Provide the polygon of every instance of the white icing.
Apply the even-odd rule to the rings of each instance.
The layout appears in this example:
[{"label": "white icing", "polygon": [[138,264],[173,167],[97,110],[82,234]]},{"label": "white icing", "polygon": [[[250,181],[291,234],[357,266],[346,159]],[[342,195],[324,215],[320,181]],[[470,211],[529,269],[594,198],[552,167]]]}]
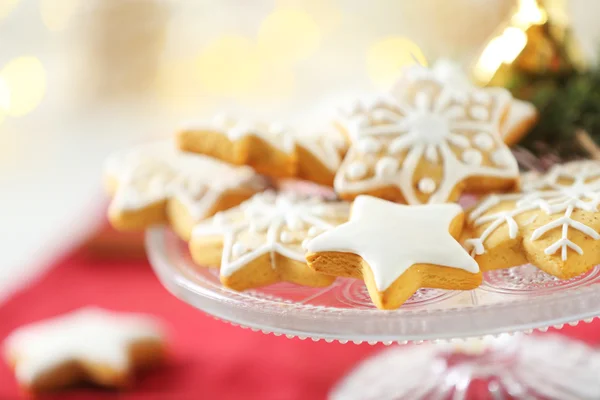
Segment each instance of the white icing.
[{"label": "white icing", "polygon": [[[315,197],[304,198],[285,193],[275,195],[269,192],[264,192],[256,195],[238,207],[223,212],[225,223],[215,224],[209,220],[202,222],[194,227],[191,241],[208,236],[223,235],[224,241],[220,272],[222,276],[229,276],[255,259],[266,254],[270,254],[272,268],[276,268],[274,256],[276,253],[293,260],[304,262],[305,252],[302,247],[302,240],[314,233],[333,228],[340,221],[346,219],[349,211],[349,203],[341,202],[327,202]],[[247,250],[242,254],[234,254],[234,247],[248,240],[258,244]],[[249,227],[257,224],[264,225],[266,232],[258,234],[253,232]]]},{"label": "white icing", "polygon": [[479,166],[482,164],[483,158],[482,153],[474,149],[467,149],[467,150],[463,152],[462,157],[463,161],[468,164],[471,165],[475,166]]},{"label": "white icing", "polygon": [[294,236],[289,232],[286,231],[282,232],[280,236],[280,240],[283,244],[287,244],[293,242],[294,240]]},{"label": "white icing", "polygon": [[251,136],[259,138],[279,150],[290,155],[295,154],[297,146],[301,146],[311,153],[327,168],[331,171],[336,171],[341,163],[341,155],[345,142],[338,132],[328,130],[324,132],[305,134],[305,132],[300,133],[288,126],[278,122],[267,124],[243,119],[237,120],[227,115],[214,116],[212,121],[208,123],[187,124],[184,129],[191,130],[208,129],[226,135],[229,140],[236,141]]},{"label": "white icing", "polygon": [[[494,99],[492,107],[481,120],[470,117],[479,106],[471,107],[470,103],[453,103],[453,95],[458,89],[441,85],[438,90],[419,89],[413,99],[408,96],[416,86],[399,86],[394,93],[395,104],[388,98],[386,104],[389,122],[364,124],[354,132],[353,144],[336,175],[333,188],[339,193],[360,193],[391,185],[399,188],[407,204],[419,204],[421,201],[415,192],[414,175],[422,160],[426,163],[443,166],[443,178],[425,202],[432,203],[442,203],[447,201],[457,185],[471,177],[493,177],[516,180],[519,176],[518,166],[515,159],[500,139],[498,132],[501,116],[510,99],[510,94],[504,89],[487,89],[486,95]],[[375,140],[388,148],[387,155],[379,154],[375,157],[365,157],[364,146],[356,145],[367,139]],[[398,165],[394,174],[377,174],[377,166],[381,158],[390,156],[396,158]],[[488,151],[494,151],[493,155],[480,153],[486,151],[471,143],[471,136],[486,134],[493,143]],[[461,89],[469,97],[478,91],[473,89]],[[456,113],[456,107],[464,110],[471,109],[468,113]],[[376,174],[368,175],[369,169],[374,169]],[[462,150],[457,157],[456,147]]]},{"label": "white icing", "polygon": [[492,162],[501,167],[507,167],[511,166],[514,162],[514,157],[512,153],[509,149],[505,147],[501,147],[494,151],[491,155]]},{"label": "white icing", "polygon": [[488,151],[492,149],[493,148],[495,144],[493,138],[488,133],[484,132],[479,132],[473,139],[475,146],[484,151]]},{"label": "white icing", "polygon": [[366,176],[368,171],[366,166],[364,162],[356,161],[348,166],[347,171],[348,176],[350,179],[357,180],[362,178]]},{"label": "white icing", "polygon": [[488,119],[489,117],[489,112],[487,108],[482,106],[472,106],[470,110],[472,116],[476,119],[484,121]]},{"label": "white icing", "polygon": [[[414,66],[406,70],[405,78],[409,80],[430,79],[438,81],[453,88],[452,95],[455,97],[465,97],[463,93],[465,89],[470,89],[475,87],[463,69],[455,62],[445,59],[438,59],[431,68],[424,68],[420,66]],[[530,103],[513,98],[501,130],[501,134],[503,138],[509,135],[523,123],[535,119],[537,112],[536,108]],[[487,106],[490,104],[492,97],[487,95],[485,91],[478,90],[473,96],[476,101]]]},{"label": "white icing", "polygon": [[[583,249],[569,239],[569,229],[575,229],[594,240],[600,240],[600,234],[591,227],[572,219],[572,213],[576,210],[581,210],[589,212],[599,212],[600,198],[600,162],[587,161],[555,166],[548,174],[539,177],[537,181],[529,180],[523,185],[523,194],[492,195],[488,197],[470,213],[469,219],[474,226],[480,226],[489,223],[479,238],[470,239],[465,242],[472,250],[472,254],[479,255],[486,253],[485,244],[490,235],[505,223],[508,227],[509,237],[513,239],[517,237],[520,228],[514,217],[532,211],[543,212],[549,215],[557,215],[553,220],[535,230],[529,239],[533,241],[538,240],[550,231],[561,228],[562,237],[544,250],[547,255],[552,255],[560,250],[562,260],[566,260],[568,256],[568,248],[582,255]],[[506,201],[516,201],[515,206],[508,210],[487,214],[492,208]],[[535,221],[536,214],[524,222],[523,227]],[[572,183],[565,184],[560,181],[565,179]]]},{"label": "white icing", "polygon": [[308,233],[309,236],[315,236],[320,233],[323,231],[315,226],[311,226],[313,227],[309,228]]},{"label": "white icing", "polygon": [[383,147],[381,143],[376,140],[372,138],[364,138],[359,140],[356,144],[361,151],[368,154],[374,154],[378,153],[381,149]]},{"label": "white icing", "polygon": [[117,190],[109,208],[117,212],[129,210],[138,210],[174,196],[186,207],[195,222],[205,218],[218,202],[224,192],[238,188],[250,188],[258,191],[266,187],[265,180],[248,167],[236,167],[205,156],[179,151],[172,141],[162,141],[139,146],[129,151],[116,153],[109,157],[105,165],[105,174],[119,181]]},{"label": "white icing", "polygon": [[429,178],[421,178],[418,183],[418,187],[419,191],[426,194],[430,194],[434,192],[436,190],[437,186],[436,182],[433,179]]},{"label": "white icing", "polygon": [[91,307],[81,309],[58,317],[24,326],[11,333],[6,340],[5,345],[9,357],[15,361],[15,373],[19,383],[26,386],[30,385],[40,376],[71,361],[102,364],[118,372],[126,373],[131,366],[128,354],[129,346],[139,341],[148,340],[161,340],[162,329],[155,319],[145,315],[116,313]]},{"label": "white icing", "polygon": [[373,273],[377,289],[383,292],[409,268],[416,264],[430,264],[462,269],[472,273],[480,272],[477,263],[450,234],[448,230],[451,223],[463,210],[456,204],[405,206],[368,196],[357,196],[352,207],[350,221],[317,236],[308,243],[308,251],[312,253],[325,252],[347,252],[359,255],[368,263]]},{"label": "white icing", "polygon": [[394,158],[390,157],[382,157],[377,163],[375,168],[375,172],[377,176],[393,176],[397,172],[399,164],[398,160]]}]

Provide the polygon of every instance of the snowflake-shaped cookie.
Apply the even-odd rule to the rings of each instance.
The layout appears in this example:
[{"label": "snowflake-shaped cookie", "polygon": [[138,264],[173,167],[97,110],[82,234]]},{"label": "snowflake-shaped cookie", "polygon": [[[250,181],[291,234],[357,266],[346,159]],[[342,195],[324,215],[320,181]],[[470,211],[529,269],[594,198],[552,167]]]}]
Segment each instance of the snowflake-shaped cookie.
[{"label": "snowflake-shaped cookie", "polygon": [[[439,59],[429,68],[417,65],[405,68],[399,81],[396,86],[400,86],[415,80],[428,80],[435,81],[453,91],[459,95],[466,90],[478,89],[469,78],[463,69],[456,63],[446,59]],[[534,105],[528,102],[512,98],[506,113],[502,118],[500,133],[503,140],[508,146],[517,143],[522,137],[526,135],[537,121],[538,113]],[[348,122],[360,115],[368,114],[383,103],[384,97],[365,98],[351,102],[345,107],[340,108],[334,122],[342,132],[348,133]]]},{"label": "snowflake-shaped cookie", "polygon": [[[457,91],[469,90],[476,87],[471,81],[463,69],[456,63],[450,60],[444,59],[440,59],[435,62],[431,68],[426,68],[419,66],[413,66],[406,68],[402,79],[410,80],[419,79],[427,79],[436,80],[441,83],[447,85]],[[500,131],[503,141],[508,145],[514,144],[530,131],[537,120],[537,111],[534,105],[528,102],[516,99],[512,99],[506,114],[503,118]]]},{"label": "snowflake-shaped cookie", "polygon": [[512,189],[518,183],[519,173],[516,159],[499,137],[499,123],[512,97],[505,89],[472,89],[460,91],[436,81],[425,79],[415,80],[399,86],[390,94],[373,103],[369,112],[356,115],[348,126],[352,145],[336,175],[334,189],[344,198],[351,198],[363,193],[410,204],[439,203],[456,200],[463,190],[479,191]]},{"label": "snowflake-shaped cookie", "polygon": [[238,207],[222,212],[196,226],[193,231],[190,246],[192,256],[199,265],[220,266],[221,281],[225,286],[238,290],[266,285],[281,281],[287,281],[309,286],[327,286],[335,279],[315,272],[306,265],[304,243],[311,238],[346,221],[349,213],[349,205],[344,202],[328,202],[316,197],[301,197],[288,193],[276,194],[272,192],[264,192],[256,195]]},{"label": "snowflake-shaped cookie", "polygon": [[331,129],[317,132],[307,129],[300,132],[290,126],[278,123],[267,123],[235,118],[221,113],[208,122],[188,123],[178,134],[179,145],[183,150],[211,156],[236,165],[247,165],[264,175],[276,178],[299,178],[326,185],[332,186],[334,176],[341,163],[343,155],[347,149],[346,143],[335,130]]},{"label": "snowflake-shaped cookie", "polygon": [[579,161],[553,167],[547,174],[526,179],[523,188],[523,194],[492,195],[483,200],[470,214],[471,238],[465,242],[484,270],[513,267],[530,262],[546,272],[560,278],[567,279],[585,272],[600,262],[600,163],[593,161]]},{"label": "snowflake-shaped cookie", "polygon": [[204,156],[185,153],[176,149],[174,143],[166,141],[144,145],[123,153],[114,154],[107,161],[105,169],[109,189],[114,195],[109,208],[109,220],[118,228],[126,230],[146,228],[150,225],[169,221],[182,238],[187,239],[193,224],[222,210],[240,203],[266,187],[266,181],[248,167],[235,167]]},{"label": "snowflake-shaped cookie", "polygon": [[135,370],[152,366],[162,359],[164,354],[164,346],[161,327],[156,321],[148,316],[133,314],[120,314],[96,308],[84,308],[56,318],[23,326],[9,335],[5,342],[6,352],[9,362],[13,367],[19,384],[28,390],[37,391],[53,390],[81,382],[88,382],[103,386],[114,387],[122,387],[130,384]]}]

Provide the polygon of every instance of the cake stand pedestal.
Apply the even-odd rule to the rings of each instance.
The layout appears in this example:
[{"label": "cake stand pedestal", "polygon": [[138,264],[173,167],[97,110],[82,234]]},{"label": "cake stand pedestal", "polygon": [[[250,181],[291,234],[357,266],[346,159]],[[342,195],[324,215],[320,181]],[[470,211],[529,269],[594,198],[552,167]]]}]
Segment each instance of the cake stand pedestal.
[{"label": "cake stand pedestal", "polygon": [[147,231],[146,242],[148,255],[155,272],[165,287],[177,297],[205,312],[230,323],[272,334],[318,340],[375,344],[416,343],[421,346],[391,347],[361,364],[331,391],[332,399],[522,399],[600,399],[600,353],[583,344],[556,335],[526,336],[518,332],[546,331],[551,325],[559,328],[566,323],[589,322],[600,313],[600,267],[571,280],[561,281],[530,266],[487,272],[480,288],[470,291],[449,291],[422,289],[395,312],[374,309],[362,280],[340,279],[327,288],[310,288],[284,283],[245,292],[236,292],[220,286],[217,270],[195,266],[190,257],[186,245],[165,228],[158,227]]}]

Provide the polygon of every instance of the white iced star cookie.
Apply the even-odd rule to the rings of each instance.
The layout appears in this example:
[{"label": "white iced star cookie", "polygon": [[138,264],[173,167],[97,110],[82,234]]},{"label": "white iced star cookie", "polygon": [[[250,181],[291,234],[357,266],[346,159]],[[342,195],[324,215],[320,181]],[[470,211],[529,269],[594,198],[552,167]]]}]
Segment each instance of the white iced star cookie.
[{"label": "white iced star cookie", "polygon": [[122,230],[142,230],[151,225],[169,222],[182,239],[188,239],[193,225],[219,211],[235,206],[268,186],[266,180],[247,167],[235,167],[204,156],[182,152],[176,148],[175,143],[168,141],[161,141],[140,146],[128,151],[113,154],[107,160],[105,167],[106,185],[113,198],[108,211],[109,219],[116,228]]},{"label": "white iced star cookie", "polygon": [[[538,112],[534,105],[528,102],[512,98],[509,109],[505,117],[502,121],[500,133],[504,142],[509,146],[515,144],[528,133],[538,120]],[[458,91],[476,87],[465,72],[459,65],[452,61],[445,59],[440,59],[434,63],[431,68],[425,68],[418,66],[414,66],[406,69],[403,79],[432,79],[455,88]]]},{"label": "white iced star cookie", "polygon": [[402,85],[398,85],[393,92],[374,103],[368,113],[358,115],[349,122],[349,133],[352,144],[335,178],[334,189],[343,199],[351,199],[360,194],[368,194],[393,201],[411,204],[440,203],[457,200],[463,191],[484,192],[495,190],[510,190],[519,184],[519,172],[517,162],[510,151],[502,141],[499,134],[500,122],[510,102],[511,95],[504,89],[471,89],[459,90],[431,79],[415,79]]},{"label": "white iced star cookie", "polygon": [[307,134],[298,132],[290,127],[279,124],[270,124],[240,120],[224,115],[217,115],[209,123],[190,123],[179,132],[178,139],[180,148],[187,151],[208,155],[235,165],[248,165],[260,173],[273,178],[298,178],[329,186],[333,185],[333,179],[347,148],[346,142],[338,137],[337,132],[329,131]]},{"label": "white iced star cookie", "polygon": [[92,307],[80,309],[55,318],[20,327],[9,335],[4,343],[6,356],[15,373],[19,385],[28,391],[41,392],[59,389],[85,382],[107,387],[126,387],[131,384],[136,371],[157,365],[164,358],[165,348],[161,327],[152,317],[136,314],[116,313]]},{"label": "white iced star cookie", "polygon": [[581,161],[555,166],[545,175],[534,175],[525,179],[522,194],[490,195],[471,211],[468,219],[469,231],[466,246],[470,249],[483,270],[500,269],[531,263],[544,271],[561,279],[568,279],[588,271],[600,262],[600,162],[592,161]]},{"label": "white iced star cookie", "polygon": [[461,235],[464,217],[461,207],[456,204],[409,206],[397,204],[369,196],[358,196],[354,202],[349,221],[317,236],[307,243],[307,260],[311,269],[326,274],[363,279],[374,303],[379,309],[397,309],[420,288],[424,287],[457,290],[475,289],[481,283],[482,277],[476,262],[463,248],[456,239]]},{"label": "white iced star cookie", "polygon": [[276,194],[272,192],[265,192],[256,195],[236,208],[217,214],[213,218],[199,224],[194,228],[190,245],[190,250],[195,263],[204,266],[220,266],[220,278],[224,286],[237,290],[241,290],[268,285],[281,281],[286,281],[308,286],[326,286],[332,283],[335,278],[312,271],[306,264],[303,244],[310,238],[347,220],[350,206],[344,202],[328,202],[316,197],[300,197],[290,194]]}]

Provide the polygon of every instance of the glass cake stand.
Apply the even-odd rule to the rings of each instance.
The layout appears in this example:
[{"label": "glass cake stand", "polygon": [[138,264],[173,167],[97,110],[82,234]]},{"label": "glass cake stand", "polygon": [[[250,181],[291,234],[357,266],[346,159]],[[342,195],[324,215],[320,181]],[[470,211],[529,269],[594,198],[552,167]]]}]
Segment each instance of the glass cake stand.
[{"label": "glass cake stand", "polygon": [[600,311],[600,266],[577,278],[561,281],[530,266],[487,272],[480,288],[470,291],[420,290],[397,311],[382,311],[373,307],[362,280],[340,279],[327,288],[310,288],[284,283],[237,293],[221,286],[217,270],[195,266],[190,257],[186,245],[166,228],[156,226],[147,232],[146,245],[150,262],[163,285],[178,298],[219,319],[266,333],[318,340],[361,343],[425,343],[419,346],[392,347],[361,364],[331,391],[332,399],[365,399],[474,398],[507,399],[511,398],[600,399],[600,353],[584,345],[556,335],[530,336],[505,334],[521,332],[544,331],[552,326],[560,328],[566,323],[590,322]]}]

